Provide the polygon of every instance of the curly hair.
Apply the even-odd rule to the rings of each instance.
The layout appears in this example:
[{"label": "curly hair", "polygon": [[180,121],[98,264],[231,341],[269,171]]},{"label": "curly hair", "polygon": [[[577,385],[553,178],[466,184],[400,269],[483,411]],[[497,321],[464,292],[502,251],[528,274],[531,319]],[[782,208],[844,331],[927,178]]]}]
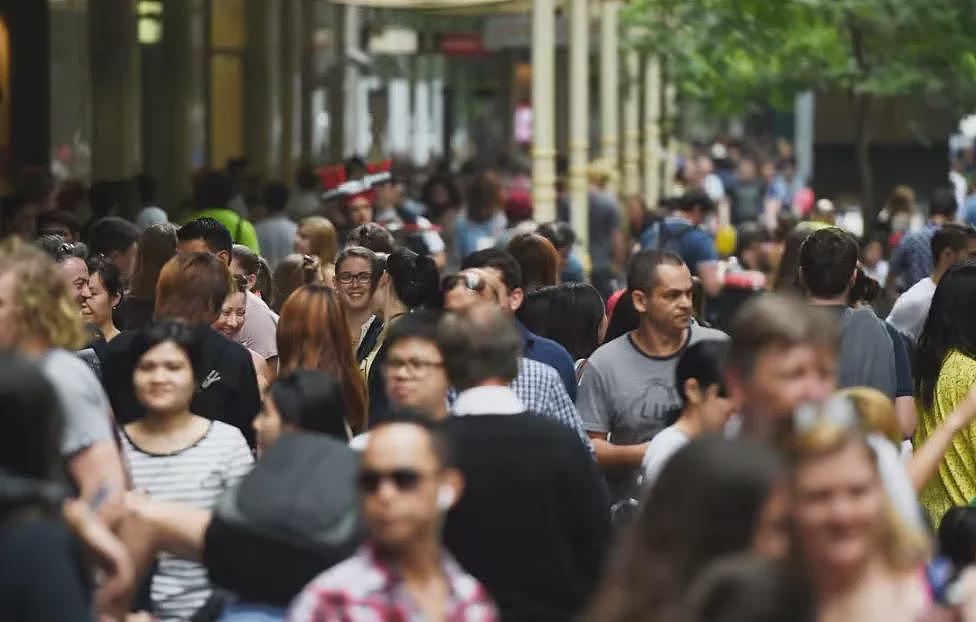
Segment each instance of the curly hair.
[{"label": "curly hair", "polygon": [[15,238],[9,238],[0,244],[0,275],[13,274],[15,282],[15,299],[24,331],[42,338],[52,346],[72,350],[79,349],[88,341],[79,309],[60,271],[54,261],[42,250]]}]

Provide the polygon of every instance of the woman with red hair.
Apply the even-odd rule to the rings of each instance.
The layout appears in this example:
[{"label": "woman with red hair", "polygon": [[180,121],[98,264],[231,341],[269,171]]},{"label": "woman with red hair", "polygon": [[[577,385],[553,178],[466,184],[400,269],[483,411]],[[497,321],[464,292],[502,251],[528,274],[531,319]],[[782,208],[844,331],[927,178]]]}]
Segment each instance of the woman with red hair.
[{"label": "woman with red hair", "polygon": [[367,399],[364,381],[355,358],[343,310],[335,293],[331,288],[321,284],[309,284],[301,287],[294,291],[283,304],[277,330],[279,357],[279,374],[284,375],[299,369],[319,370],[335,376],[341,382],[346,408],[346,420],[352,433],[365,431],[367,415]]}]

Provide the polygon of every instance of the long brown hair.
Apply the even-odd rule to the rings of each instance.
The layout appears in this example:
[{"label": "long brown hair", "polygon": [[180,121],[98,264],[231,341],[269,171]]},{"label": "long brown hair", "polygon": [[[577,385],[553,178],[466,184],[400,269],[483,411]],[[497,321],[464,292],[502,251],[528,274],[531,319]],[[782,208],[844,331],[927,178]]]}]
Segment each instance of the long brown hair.
[{"label": "long brown hair", "polygon": [[273,288],[274,292],[271,307],[274,311],[280,314],[285,302],[295,290],[302,286],[321,282],[322,278],[321,265],[317,257],[312,255],[291,254],[280,261],[273,274]]},{"label": "long brown hair", "polygon": [[131,280],[129,298],[146,302],[154,300],[156,293],[156,287],[162,267],[176,254],[177,237],[175,224],[170,223],[160,223],[149,226],[141,235],[138,242],[137,255]]},{"label": "long brown hair", "polygon": [[279,358],[279,374],[284,375],[302,368],[326,372],[338,378],[341,384],[347,411],[347,422],[355,434],[366,429],[367,397],[365,384],[355,359],[343,309],[334,291],[323,284],[311,284],[297,288],[283,304],[277,329],[277,338]]}]

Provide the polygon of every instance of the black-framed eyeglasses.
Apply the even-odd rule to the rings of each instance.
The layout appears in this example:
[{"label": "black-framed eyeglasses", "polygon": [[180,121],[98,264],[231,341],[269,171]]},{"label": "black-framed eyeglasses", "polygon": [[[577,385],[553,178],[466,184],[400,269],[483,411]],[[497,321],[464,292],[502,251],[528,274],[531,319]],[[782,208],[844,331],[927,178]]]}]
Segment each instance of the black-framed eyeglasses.
[{"label": "black-framed eyeglasses", "polygon": [[387,358],[382,364],[383,371],[388,374],[393,373],[400,369],[404,369],[411,375],[417,375],[432,368],[442,368],[444,365],[443,361],[433,361],[414,358],[403,359],[395,358]]},{"label": "black-framed eyeglasses", "polygon": [[362,272],[358,273],[342,272],[337,275],[337,281],[342,284],[348,285],[356,281],[362,285],[369,285],[372,280],[372,272]]},{"label": "black-framed eyeglasses", "polygon": [[357,484],[360,491],[365,494],[374,494],[378,491],[384,480],[390,480],[399,492],[409,492],[416,489],[424,476],[419,470],[406,468],[401,468],[388,471],[381,471],[369,469],[362,469],[357,478]]},{"label": "black-framed eyeglasses", "polygon": [[456,274],[447,276],[443,282],[443,292],[454,290],[460,284],[470,291],[478,293],[484,291],[486,284],[485,280],[479,275],[475,273],[461,272]]}]

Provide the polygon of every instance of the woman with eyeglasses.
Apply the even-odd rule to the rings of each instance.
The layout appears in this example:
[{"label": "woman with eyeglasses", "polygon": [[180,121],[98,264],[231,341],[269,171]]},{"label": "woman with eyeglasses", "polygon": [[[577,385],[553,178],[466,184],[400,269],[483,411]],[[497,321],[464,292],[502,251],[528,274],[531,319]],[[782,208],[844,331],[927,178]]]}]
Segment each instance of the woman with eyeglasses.
[{"label": "woman with eyeglasses", "polygon": [[339,255],[335,264],[334,286],[341,304],[344,310],[348,332],[360,364],[375,349],[383,327],[382,319],[377,316],[373,304],[373,297],[382,274],[384,262],[372,251],[363,247],[354,246],[345,248]]},{"label": "woman with eyeglasses", "polygon": [[928,605],[928,587],[924,582],[923,566],[927,552],[927,544],[923,535],[904,524],[890,506],[873,451],[861,429],[853,404],[841,397],[799,412],[791,450],[793,461],[793,518],[796,549],[817,595],[821,622],[845,622],[851,620],[876,620],[913,622],[920,620]]}]

